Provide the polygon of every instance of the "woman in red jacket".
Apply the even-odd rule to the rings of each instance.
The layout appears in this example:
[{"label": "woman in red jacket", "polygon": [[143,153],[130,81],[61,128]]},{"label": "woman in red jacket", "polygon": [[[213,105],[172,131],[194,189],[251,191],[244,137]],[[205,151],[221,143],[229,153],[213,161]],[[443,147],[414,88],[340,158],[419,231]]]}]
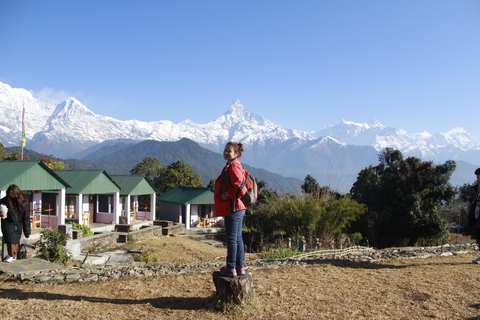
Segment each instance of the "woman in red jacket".
[{"label": "woman in red jacket", "polygon": [[242,234],[242,225],[246,207],[240,199],[246,192],[246,188],[244,188],[244,170],[239,160],[243,150],[242,143],[229,142],[225,147],[223,155],[227,163],[219,177],[217,179],[215,185],[215,215],[225,217],[225,231],[227,239],[227,261],[226,266],[221,268],[220,272],[224,275],[232,277],[245,274],[244,259],[245,258],[244,245]]}]

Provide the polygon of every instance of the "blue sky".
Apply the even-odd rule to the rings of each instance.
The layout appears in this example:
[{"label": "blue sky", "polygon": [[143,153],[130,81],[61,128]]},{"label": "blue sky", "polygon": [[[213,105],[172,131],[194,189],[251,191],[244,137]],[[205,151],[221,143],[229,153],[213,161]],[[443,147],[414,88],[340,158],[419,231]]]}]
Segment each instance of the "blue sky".
[{"label": "blue sky", "polygon": [[276,0],[214,1],[136,1],[80,0],[74,1],[0,0],[0,81],[15,87],[30,90],[40,99],[59,103],[69,96],[75,97],[95,113],[124,120],[137,119],[142,121],[169,120],[175,123],[188,119],[198,123],[209,122],[225,113],[235,99],[239,99],[247,109],[281,125],[300,130],[313,131],[348,120],[361,123],[376,118],[383,124],[412,132],[445,132],[460,126],[480,139],[480,124],[476,116],[480,108],[480,1],[442,0],[364,1]]}]

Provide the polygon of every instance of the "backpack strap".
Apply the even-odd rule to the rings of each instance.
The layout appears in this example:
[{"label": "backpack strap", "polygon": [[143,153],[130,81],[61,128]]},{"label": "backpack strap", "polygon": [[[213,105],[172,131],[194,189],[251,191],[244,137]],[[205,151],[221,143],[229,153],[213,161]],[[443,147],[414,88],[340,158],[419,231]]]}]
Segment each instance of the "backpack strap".
[{"label": "backpack strap", "polygon": [[[244,169],[243,179],[241,184],[237,191],[236,198],[239,198],[240,196],[240,194],[244,187],[246,187],[246,184],[247,182],[245,178],[245,171]],[[243,167],[242,168],[243,170]]]},{"label": "backpack strap", "polygon": [[[240,194],[243,189],[246,185],[247,182],[245,178],[245,169],[244,169],[242,164],[237,160],[239,159],[234,159],[231,164],[233,164],[234,161],[238,161],[237,162],[241,167],[243,171],[242,180],[242,182],[237,191],[236,195],[236,199],[238,199],[240,196]],[[231,188],[233,185],[230,180],[230,178],[228,178]]]}]

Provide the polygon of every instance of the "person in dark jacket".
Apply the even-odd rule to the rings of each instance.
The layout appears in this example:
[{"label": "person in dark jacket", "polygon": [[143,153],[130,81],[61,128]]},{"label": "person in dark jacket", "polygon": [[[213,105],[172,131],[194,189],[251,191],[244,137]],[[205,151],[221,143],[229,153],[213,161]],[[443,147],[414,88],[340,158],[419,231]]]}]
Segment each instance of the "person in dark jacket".
[{"label": "person in dark jacket", "polygon": [[26,238],[29,238],[30,234],[30,224],[29,207],[28,202],[24,202],[24,198],[17,185],[11,184],[7,190],[7,196],[1,199],[0,200],[0,205],[4,205],[9,209],[6,213],[2,211],[0,214],[1,218],[1,228],[3,236],[3,241],[7,247],[8,255],[4,261],[9,262],[15,261],[19,250],[22,229]]},{"label": "person in dark jacket", "polygon": [[[479,251],[480,249],[480,168],[476,168],[475,174],[477,178],[478,185],[478,189],[476,191],[475,196],[472,201],[470,211],[471,209],[471,215],[473,219],[474,217],[474,221],[470,222],[470,218],[469,220],[469,224],[472,223],[473,226],[474,224],[475,230],[476,241],[477,243]],[[480,264],[480,258],[478,258],[474,260],[473,259],[473,263],[478,264]]]}]

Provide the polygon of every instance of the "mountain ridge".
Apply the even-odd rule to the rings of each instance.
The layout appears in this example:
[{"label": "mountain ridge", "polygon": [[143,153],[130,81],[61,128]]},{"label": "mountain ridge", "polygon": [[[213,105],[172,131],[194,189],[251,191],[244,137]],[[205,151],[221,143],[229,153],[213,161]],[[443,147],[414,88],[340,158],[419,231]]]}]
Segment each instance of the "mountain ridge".
[{"label": "mountain ridge", "polygon": [[[95,158],[91,158],[86,160],[78,160],[54,158],[51,160],[64,162],[68,167],[68,169],[77,170],[81,169],[86,170],[105,170],[111,175],[129,175],[131,170],[139,163],[143,161],[146,157],[152,157],[159,160],[160,164],[164,166],[176,162],[180,160],[191,167],[194,174],[199,173],[205,186],[208,185],[211,178],[217,178],[226,161],[220,155],[202,147],[195,142],[186,138],[174,142],[164,142],[152,140],[147,140],[137,143],[124,143],[120,142],[121,146],[116,144],[112,144],[103,148],[103,154]],[[301,187],[302,180],[296,178],[286,177],[265,170],[252,167],[247,164],[241,164],[258,179],[263,180],[267,183],[267,188],[283,193],[287,192],[293,194],[301,191]],[[32,160],[38,160],[51,157],[28,150],[25,154]],[[6,149],[9,153],[20,150],[20,147],[10,147]]]},{"label": "mountain ridge", "polygon": [[[33,150],[67,159],[74,156],[94,158],[103,148],[127,141],[133,144],[148,140],[173,142],[186,138],[196,142],[202,147],[217,153],[221,153],[226,142],[233,141],[243,142],[245,150],[243,158],[244,163],[276,173],[302,179],[308,174],[323,179],[333,173],[341,181],[348,180],[348,184],[352,183],[352,172],[357,173],[365,166],[376,163],[379,151],[387,147],[398,149],[406,156],[413,156],[436,162],[442,162],[450,159],[462,161],[473,164],[479,164],[480,154],[480,142],[462,128],[455,128],[445,133],[431,134],[427,132],[409,133],[404,130],[383,126],[376,118],[365,124],[344,120],[339,124],[310,133],[281,126],[246,109],[240,101],[236,100],[224,114],[210,122],[203,124],[197,124],[188,119],[176,124],[167,120],[144,122],[136,120],[121,121],[113,118],[95,114],[75,98],[70,98],[57,105],[47,104],[35,99],[26,89],[15,89],[0,82],[0,108],[6,116],[0,122],[0,141],[6,146],[18,145],[21,140],[21,116],[22,105],[26,107],[27,146]],[[121,149],[122,145],[117,145],[116,149]]]}]

